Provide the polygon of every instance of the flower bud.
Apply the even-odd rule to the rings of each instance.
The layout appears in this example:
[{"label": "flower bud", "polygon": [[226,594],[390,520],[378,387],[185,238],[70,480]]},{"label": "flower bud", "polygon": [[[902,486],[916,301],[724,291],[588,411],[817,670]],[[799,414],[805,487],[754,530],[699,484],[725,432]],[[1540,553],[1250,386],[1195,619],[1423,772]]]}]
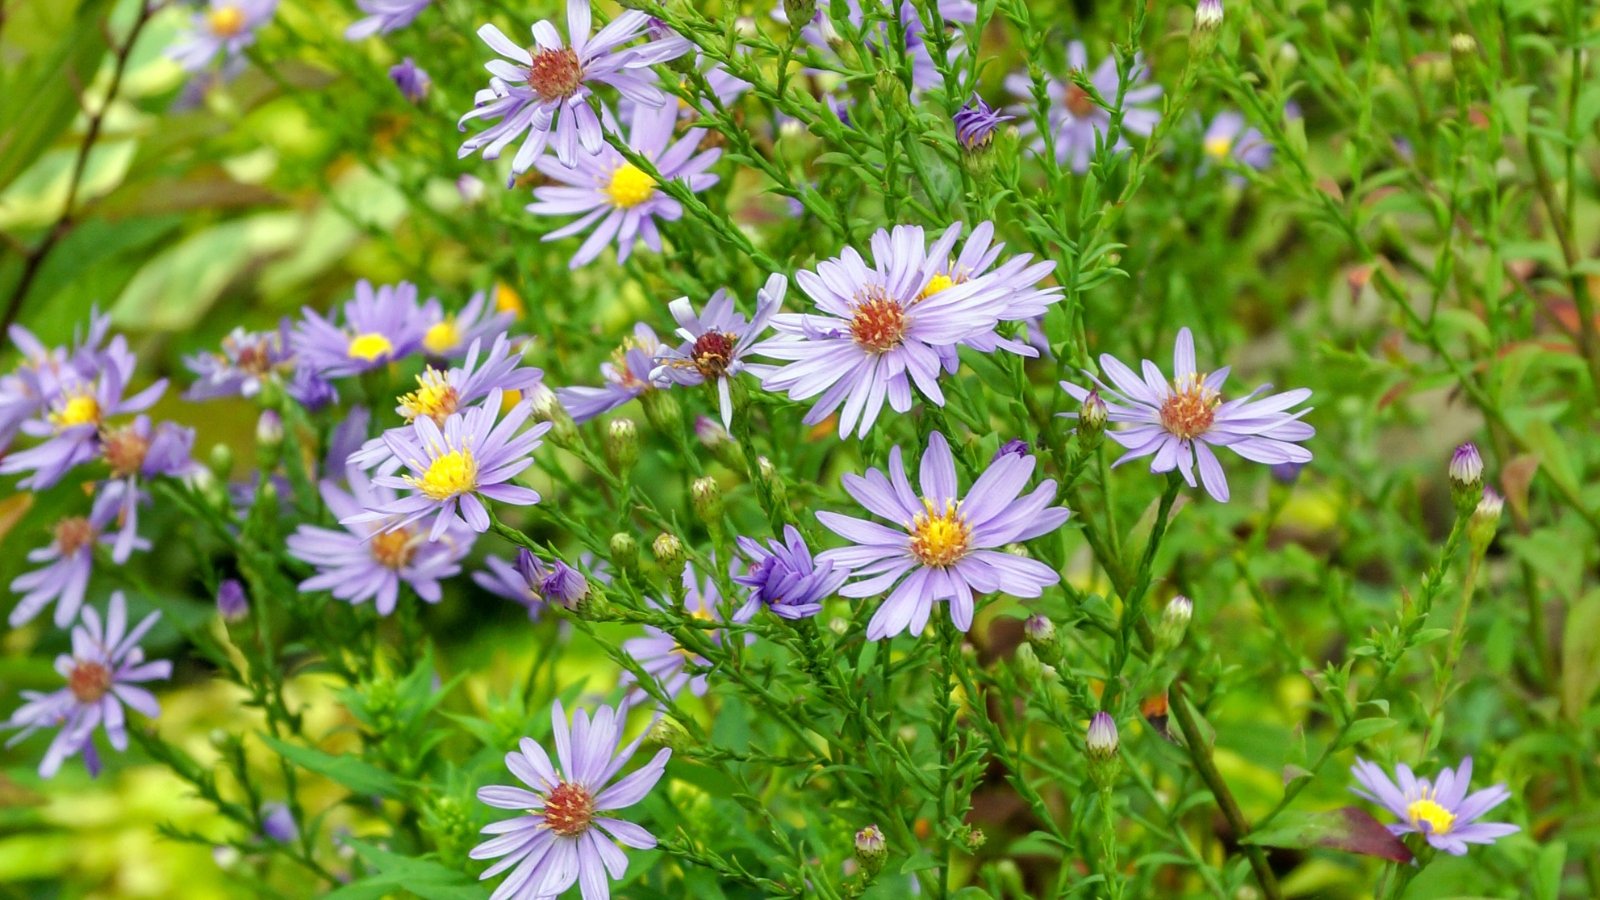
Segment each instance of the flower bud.
[{"label": "flower bud", "polygon": [[987,841],[987,836],[981,827],[973,825],[967,825],[963,827],[961,836],[968,853],[974,853],[983,847]]},{"label": "flower bud", "polygon": [[540,422],[549,422],[552,426],[548,434],[551,443],[557,447],[570,448],[576,445],[579,439],[576,425],[555,394],[547,385],[540,383],[526,390],[523,395],[530,403],[534,420]]},{"label": "flower bud", "polygon": [[1028,443],[1020,438],[1014,438],[999,446],[990,463],[996,462],[1009,455],[1020,457],[1027,457],[1030,449]]},{"label": "flower bud", "polygon": [[743,472],[745,465],[741,451],[737,443],[723,426],[716,420],[703,415],[697,417],[694,423],[694,431],[701,445],[711,452],[718,461],[728,468]]},{"label": "flower bud", "polygon": [[225,622],[236,622],[246,617],[249,612],[248,598],[241,582],[230,578],[222,581],[218,588],[216,599],[218,612]]},{"label": "flower bud", "polygon": [[212,474],[219,480],[225,482],[229,480],[231,475],[234,461],[234,455],[231,447],[225,444],[219,443],[212,446],[208,459],[208,466]]},{"label": "flower bud", "polygon": [[606,456],[616,474],[625,475],[632,470],[639,456],[639,442],[636,425],[631,419],[620,418],[611,421],[608,426],[604,447]]},{"label": "flower bud", "polygon": [[1044,647],[1054,647],[1057,635],[1056,628],[1052,620],[1041,614],[1035,614],[1024,621],[1024,631],[1028,641],[1035,646]]},{"label": "flower bud", "polygon": [[1109,413],[1104,402],[1096,390],[1092,390],[1084,400],[1079,411],[1077,433],[1080,446],[1085,452],[1091,451],[1099,446],[1102,440]]},{"label": "flower bud", "polygon": [[281,416],[276,409],[265,409],[258,418],[255,433],[257,443],[265,447],[276,447],[284,441],[284,428]]},{"label": "flower bud", "polygon": [[1017,673],[1026,681],[1035,681],[1042,676],[1045,668],[1038,655],[1033,644],[1025,643],[1017,647],[1013,656],[1013,660]]},{"label": "flower bud", "polygon": [[692,505],[697,515],[704,523],[720,523],[723,511],[723,501],[720,487],[714,477],[705,476],[693,481],[690,490]]},{"label": "flower bud", "polygon": [[1459,515],[1468,515],[1475,509],[1482,496],[1484,465],[1478,449],[1474,443],[1468,442],[1457,447],[1453,454],[1448,467],[1448,473]]},{"label": "flower bud", "polygon": [[1464,33],[1455,33],[1450,40],[1450,47],[1453,64],[1457,67],[1458,71],[1466,69],[1475,63],[1478,50],[1478,43],[1472,35]]},{"label": "flower bud", "polygon": [[770,498],[773,508],[783,508],[787,506],[786,487],[776,468],[767,457],[762,456],[757,458],[757,472],[763,487]]},{"label": "flower bud", "polygon": [[1179,595],[1172,598],[1164,609],[1156,630],[1158,648],[1163,652],[1168,652],[1175,648],[1182,642],[1193,613],[1193,603],[1189,598]]},{"label": "flower bud", "polygon": [[482,199],[486,191],[483,181],[478,177],[468,174],[461,174],[456,181],[456,187],[459,195],[464,203],[468,205],[475,205]]},{"label": "flower bud", "polygon": [[875,877],[882,869],[887,856],[887,847],[885,838],[881,830],[875,825],[870,825],[855,833],[855,858],[868,878]]},{"label": "flower bud", "polygon": [[679,752],[693,748],[692,738],[682,724],[670,717],[662,717],[651,726],[646,735],[647,742]]},{"label": "flower bud", "polygon": [[681,405],[669,390],[652,389],[644,392],[640,397],[648,422],[659,432],[671,434],[681,425],[682,417]]},{"label": "flower bud", "polygon": [[1484,553],[1494,537],[1503,511],[1504,499],[1492,488],[1486,487],[1478,503],[1468,521],[1468,537],[1474,554],[1480,556]]},{"label": "flower bud", "polygon": [[634,537],[626,533],[620,532],[613,534],[609,542],[609,551],[611,562],[624,572],[633,572],[637,570],[639,559],[639,547]]},{"label": "flower bud", "polygon": [[783,0],[783,8],[787,22],[794,28],[799,28],[809,24],[816,14],[817,8],[817,0]]},{"label": "flower bud", "polygon": [[663,532],[656,537],[652,544],[652,553],[657,563],[665,573],[675,580],[681,577],[687,563],[687,552],[681,540],[671,533]]},{"label": "flower bud", "polygon": [[1092,718],[1086,734],[1086,748],[1091,759],[1107,760],[1117,755],[1119,747],[1119,738],[1116,725],[1112,717],[1105,711],[1098,711]]},{"label": "flower bud", "polygon": [[1224,17],[1224,12],[1221,0],[1199,0],[1196,7],[1194,17],[1194,27],[1196,32],[1215,32],[1222,24]]},{"label": "flower bud", "polygon": [[287,843],[295,840],[298,834],[297,824],[286,805],[279,803],[271,803],[262,808],[261,824],[264,836],[279,843]]}]

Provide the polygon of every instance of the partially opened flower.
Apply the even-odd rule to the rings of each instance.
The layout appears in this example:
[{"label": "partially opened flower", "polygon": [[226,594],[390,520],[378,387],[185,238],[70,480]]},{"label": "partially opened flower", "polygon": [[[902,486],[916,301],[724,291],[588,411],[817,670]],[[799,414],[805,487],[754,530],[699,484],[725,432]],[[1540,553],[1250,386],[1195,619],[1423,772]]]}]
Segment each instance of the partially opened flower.
[{"label": "partially opened flower", "polygon": [[579,555],[579,568],[571,567],[558,558],[548,565],[523,548],[514,564],[496,556],[485,557],[486,569],[472,573],[472,580],[487,591],[527,606],[530,620],[537,620],[547,602],[570,606],[579,602],[588,591],[587,579],[592,578],[603,585],[611,582],[609,565],[586,551]]},{"label": "partially opened flower", "polygon": [[1481,817],[1511,796],[1503,783],[1468,794],[1472,770],[1472,758],[1465,757],[1458,769],[1442,768],[1435,780],[1416,777],[1408,766],[1402,763],[1397,766],[1398,786],[1378,765],[1358,758],[1351,770],[1359,786],[1352,789],[1357,795],[1381,805],[1402,821],[1386,827],[1394,834],[1420,833],[1435,848],[1457,856],[1466,854],[1469,844],[1490,844],[1499,838],[1521,831],[1515,824],[1478,821]]},{"label": "partially opened flower", "polygon": [[274,331],[252,332],[237,326],[222,340],[220,352],[195,354],[184,359],[185,365],[199,377],[185,394],[186,399],[199,400],[234,396],[255,397],[268,381],[285,378],[292,370],[292,353],[289,347],[287,326]]},{"label": "partially opened flower", "polygon": [[645,323],[635,325],[634,334],[613,352],[611,361],[601,364],[600,370],[606,384],[599,387],[564,387],[555,389],[556,397],[575,422],[582,423],[620,406],[653,388],[650,378],[655,365],[654,360],[664,348],[653,330]]},{"label": "partially opened flower", "polygon": [[585,900],[610,897],[609,881],[624,877],[628,860],[617,844],[643,850],[654,848],[657,840],[643,827],[612,815],[641,801],[660,780],[672,751],[663,747],[645,765],[620,779],[616,778],[638,749],[642,736],[619,750],[626,710],[600,706],[592,721],[581,708],[574,715],[570,727],[559,699],[551,710],[558,769],[540,744],[527,737],[505,759],[507,768],[524,786],[485,786],[478,791],[479,801],[495,808],[517,811],[517,816],[486,825],[482,833],[495,836],[471,850],[472,859],[499,859],[479,877],[485,880],[512,871],[492,894],[492,900],[554,898],[578,882]]},{"label": "partially opened flower", "polygon": [[341,524],[381,522],[381,532],[393,532],[431,515],[435,519],[426,539],[437,540],[456,522],[482,534],[490,528],[490,520],[484,499],[516,505],[533,505],[541,498],[535,490],[513,484],[510,480],[533,464],[531,455],[551,423],[543,422],[522,430],[533,409],[528,401],[519,402],[500,419],[501,391],[493,389],[483,405],[449,415],[442,427],[426,416],[417,418],[410,429],[392,429],[382,436],[393,454],[411,471],[403,476],[379,475],[373,484],[408,492],[396,500],[368,507],[366,512],[340,518]]},{"label": "partially opened flower", "polygon": [[[1070,80],[1060,81],[1049,79],[1046,83],[1049,106],[1047,118],[1052,133],[1056,161],[1080,173],[1087,170],[1098,143],[1108,139],[1112,118],[1111,111],[1097,104],[1089,92]],[[1129,87],[1122,96],[1121,132],[1111,150],[1121,153],[1128,145],[1124,135],[1149,135],[1160,118],[1160,112],[1151,106],[1163,91],[1159,84],[1145,84],[1149,71],[1137,57],[1129,76]],[[1006,79],[1006,87],[1023,102],[1011,109],[1022,123],[1021,133],[1035,135],[1034,150],[1044,152],[1047,143],[1037,132],[1033,112],[1033,83],[1027,75],[1013,74]],[[1115,57],[1108,55],[1087,79],[1104,101],[1113,104],[1118,98],[1120,78]],[[1072,41],[1067,48],[1067,63],[1072,70],[1088,71],[1087,53],[1082,42]]]},{"label": "partially opened flower", "polygon": [[[1098,387],[1111,421],[1132,426],[1121,430],[1109,430],[1105,433],[1128,450],[1114,465],[1152,455],[1151,472],[1164,473],[1177,469],[1191,487],[1196,485],[1195,468],[1207,492],[1220,502],[1229,500],[1229,486],[1212,447],[1225,447],[1244,458],[1268,465],[1310,462],[1312,455],[1297,443],[1314,437],[1315,429],[1299,420],[1312,409],[1289,410],[1310,397],[1310,389],[1298,389],[1255,399],[1272,388],[1264,384],[1244,397],[1224,402],[1221,391],[1231,369],[1224,367],[1208,374],[1197,372],[1192,332],[1186,327],[1179,330],[1174,353],[1174,377],[1170,383],[1161,380],[1159,367],[1147,360],[1143,362],[1143,377],[1107,353],[1099,359],[1110,385],[1088,372],[1083,373]],[[1061,387],[1082,403],[1091,391],[1063,380]]]},{"label": "partially opened flower", "polygon": [[278,0],[210,0],[208,8],[194,13],[191,26],[168,51],[168,56],[185,70],[196,71],[206,67],[219,52],[230,59],[238,57],[244,49],[254,42],[256,31],[272,17]]},{"label": "partially opened flower", "polygon": [[[659,253],[663,243],[655,220],[676,221],[684,214],[681,204],[662,190],[657,180],[607,144],[568,161],[544,156],[535,164],[553,183],[534,188],[535,202],[526,206],[527,212],[543,216],[580,216],[574,221],[543,236],[542,240],[553,241],[593,229],[569,262],[573,269],[596,259],[608,244],[616,242],[618,263],[625,262],[638,242]],[[699,150],[704,130],[691,129],[675,139],[676,107],[639,105],[632,112],[626,144],[651,163],[664,181],[679,181],[691,192],[700,193],[716,183],[719,177],[706,171],[720,156],[720,149]]]},{"label": "partially opened flower", "polygon": [[[690,662],[699,667],[708,667],[709,663],[704,657],[688,652],[668,633],[653,626],[646,626],[647,635],[623,641],[622,650],[635,660],[668,697],[676,697],[686,685],[694,696],[704,696],[708,686],[706,673],[691,674],[686,668]],[[708,621],[720,621],[718,609],[722,596],[713,577],[698,581],[693,565],[686,565],[682,577],[685,593],[682,611],[691,617]],[[620,678],[624,686],[634,685],[637,681],[631,671],[625,671]],[[711,640],[718,640],[721,632],[710,630],[702,632]],[[664,608],[667,604],[651,601],[658,608]]]},{"label": "partially opened flower", "polygon": [[59,729],[37,769],[41,777],[52,778],[66,759],[81,753],[92,776],[100,772],[100,760],[93,743],[94,730],[102,727],[112,747],[121,752],[128,747],[125,705],[153,719],[161,712],[155,697],[139,683],[171,677],[170,661],[146,662],[138,642],[159,618],[159,612],[153,612],[129,631],[123,593],[114,592],[111,597],[105,622],[93,607],[84,607],[81,624],[72,631],[72,653],[58,656],[54,668],[68,682],[64,688],[51,693],[22,691],[25,702],[1,727],[22,729],[5,746],[12,746],[40,728],[55,727]]},{"label": "partially opened flower", "polygon": [[1043,563],[998,549],[1049,533],[1068,520],[1068,509],[1050,505],[1056,494],[1056,482],[1047,479],[1027,495],[1022,494],[1036,466],[1032,455],[1002,454],[992,461],[962,498],[948,442],[940,432],[932,432],[920,464],[920,498],[908,481],[898,445],[890,451],[888,474],[872,468],[865,476],[845,475],[843,488],[867,510],[894,523],[894,527],[826,511],[816,513],[820,522],[852,544],[822,553],[818,560],[849,569],[854,580],[839,592],[844,596],[861,598],[889,592],[869,622],[866,634],[869,640],[889,638],[906,631],[917,634],[925,627],[936,601],[949,601],[951,621],[963,633],[972,626],[975,593],[1003,592],[1018,597],[1039,597],[1043,588],[1059,583],[1059,573]]},{"label": "partially opened flower", "polygon": [[[1202,147],[1207,164],[1222,164],[1232,161],[1242,166],[1258,170],[1264,169],[1270,164],[1275,150],[1259,130],[1247,124],[1243,116],[1235,111],[1224,111],[1215,116],[1205,130],[1202,140]],[[1238,184],[1244,179],[1236,173],[1230,173],[1230,179]]]},{"label": "partially opened flower", "polygon": [[1014,115],[1004,114],[989,106],[978,94],[973,93],[967,104],[952,117],[957,140],[967,152],[977,152],[989,146],[995,133],[1003,123],[1015,119]]},{"label": "partially opened flower", "polygon": [[563,165],[575,165],[580,144],[585,154],[598,153],[604,142],[601,122],[590,102],[594,87],[605,83],[636,102],[651,107],[664,107],[668,100],[649,67],[684,54],[691,46],[680,37],[656,41],[628,49],[619,48],[644,34],[650,20],[642,11],[626,10],[591,37],[592,17],[590,0],[567,0],[568,44],[564,44],[554,25],[545,19],[532,27],[534,47],[523,48],[490,23],[477,30],[480,37],[503,58],[485,64],[492,77],[488,88],[477,93],[474,108],[459,119],[462,131],[472,119],[499,119],[498,123],[465,141],[458,152],[462,158],[482,149],[485,159],[496,159],[509,144],[527,134],[512,161],[513,177],[527,171],[550,142]]},{"label": "partially opened flower", "polygon": [[350,25],[345,32],[346,39],[352,41],[360,40],[376,34],[392,32],[408,25],[429,6],[432,0],[355,0],[357,7],[366,15]]},{"label": "partially opened flower", "polygon": [[749,563],[746,574],[733,574],[733,581],[750,589],[746,602],[733,616],[735,622],[748,622],[763,606],[779,617],[792,620],[813,616],[822,610],[823,602],[837,594],[850,572],[829,562],[814,559],[804,539],[793,525],[785,525],[783,542],[771,538],[765,545],[745,536],[738,536],[737,544]]},{"label": "partially opened flower", "polygon": [[293,346],[301,362],[325,378],[352,376],[386,365],[415,351],[420,345],[428,327],[417,304],[417,288],[409,282],[375,287],[363,279],[356,286],[354,298],[344,304],[341,311],[342,323],[337,324],[308,308],[293,335]]},{"label": "partially opened flower", "polygon": [[390,67],[388,73],[395,86],[408,101],[414,104],[424,101],[431,87],[431,79],[427,72],[416,64],[411,57],[406,57],[400,62]]},{"label": "partially opened flower", "polygon": [[673,384],[693,386],[708,382],[716,383],[723,427],[732,427],[731,378],[748,369],[759,378],[771,367],[746,362],[747,353],[782,303],[787,284],[784,275],[773,274],[757,294],[754,319],[748,320],[734,309],[732,297],[724,290],[718,290],[707,301],[701,313],[695,313],[687,297],[681,297],[669,303],[669,309],[679,326],[676,333],[684,342],[675,348],[663,347],[657,354],[651,380],[664,387]]},{"label": "partially opened flower", "polygon": [[[974,305],[994,305],[1000,322],[1035,321],[1061,299],[1062,289],[1058,286],[1040,287],[1041,282],[1053,272],[1055,264],[1049,260],[1034,262],[1031,254],[1023,253],[998,262],[1007,245],[993,241],[993,223],[985,220],[976,227],[953,256],[953,240],[960,232],[959,224],[947,230],[929,250],[927,279],[918,297],[925,300],[953,287],[972,283],[975,292],[968,302]],[[993,330],[974,334],[958,343],[987,354],[1001,349],[1027,357],[1038,356],[1038,351],[1026,342],[1006,338]],[[940,349],[946,371],[954,374],[960,365],[955,345],[947,345]]]},{"label": "partially opened flower", "polygon": [[474,293],[465,306],[457,312],[446,312],[437,298],[431,298],[422,305],[422,314],[428,326],[422,339],[423,350],[430,356],[451,359],[460,358],[478,341],[491,341],[505,333],[516,317],[512,312],[500,310],[490,302],[486,293],[480,291]]},{"label": "partially opened flower", "polygon": [[[362,521],[337,530],[303,523],[285,542],[290,555],[317,568],[317,573],[299,583],[301,592],[327,590],[336,598],[357,606],[371,600],[379,614],[386,616],[395,610],[401,584],[409,586],[424,602],[437,603],[441,598],[441,582],[457,574],[477,535],[462,524],[451,525],[436,539],[430,539],[420,525],[406,525],[383,531],[380,522]],[[366,511],[397,502],[395,490],[371,483],[364,473],[353,467],[348,470],[349,492],[327,480],[320,485],[322,499],[337,521],[359,516]]]},{"label": "partially opened flower", "polygon": [[[116,498],[102,493],[97,495],[88,516],[69,516],[59,519],[52,530],[52,540],[48,545],[28,552],[27,561],[43,566],[20,575],[10,583],[10,589],[22,595],[10,614],[9,625],[16,627],[30,621],[46,606],[54,601],[56,608],[53,621],[57,628],[66,628],[77,619],[93,567],[94,548],[97,544],[110,547],[119,544],[117,536],[108,532],[108,528],[116,519],[120,504]],[[148,549],[149,543],[136,537],[125,545],[128,551]],[[117,564],[126,561],[127,554],[112,557]]]}]

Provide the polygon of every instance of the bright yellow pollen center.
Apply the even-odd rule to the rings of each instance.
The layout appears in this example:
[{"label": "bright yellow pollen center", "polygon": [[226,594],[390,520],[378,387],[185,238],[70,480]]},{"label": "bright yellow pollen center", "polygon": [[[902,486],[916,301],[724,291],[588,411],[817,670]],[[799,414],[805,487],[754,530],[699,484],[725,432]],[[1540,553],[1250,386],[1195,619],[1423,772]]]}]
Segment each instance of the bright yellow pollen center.
[{"label": "bright yellow pollen center", "polygon": [[943,509],[936,512],[932,500],[923,499],[925,512],[917,515],[908,529],[911,535],[910,550],[925,566],[946,567],[952,565],[967,553],[971,534],[968,525],[960,514],[956,503],[947,501]]},{"label": "bright yellow pollen center", "polygon": [[431,499],[440,500],[471,492],[476,486],[477,467],[470,451],[454,450],[435,458],[420,479],[407,477],[409,481]]},{"label": "bright yellow pollen center", "polygon": [[502,282],[495,285],[495,304],[497,312],[506,313],[512,313],[516,319],[520,319],[524,313],[524,305],[520,296],[509,286]]},{"label": "bright yellow pollen center", "polygon": [[1456,816],[1434,800],[1427,797],[1411,802],[1407,808],[1407,817],[1411,824],[1419,827],[1425,822],[1433,834],[1444,835],[1449,833],[1453,827]]},{"label": "bright yellow pollen center", "polygon": [[418,387],[415,391],[403,395],[398,399],[399,407],[397,411],[410,422],[424,415],[440,423],[458,409],[460,401],[459,393],[440,371],[430,367],[417,377]]},{"label": "bright yellow pollen center", "polygon": [[956,284],[955,280],[945,274],[935,274],[920,293],[919,299],[926,299],[952,287]]},{"label": "bright yellow pollen center", "polygon": [[229,5],[218,7],[210,11],[207,16],[207,23],[213,34],[219,37],[227,38],[236,36],[243,30],[245,21],[244,13],[238,7]]},{"label": "bright yellow pollen center", "polygon": [[59,430],[80,425],[97,423],[100,419],[101,411],[96,398],[90,394],[78,394],[70,397],[64,405],[50,417]]},{"label": "bright yellow pollen center", "polygon": [[1204,141],[1204,150],[1207,155],[1219,159],[1228,156],[1232,147],[1232,139],[1227,137],[1214,137]]},{"label": "bright yellow pollen center", "polygon": [[357,335],[351,339],[347,348],[347,355],[352,358],[370,362],[391,354],[394,348],[391,342],[381,333],[370,332]]},{"label": "bright yellow pollen center", "polygon": [[614,206],[625,209],[633,207],[648,200],[655,192],[655,182],[649,175],[630,163],[625,163],[614,171],[605,189]]},{"label": "bright yellow pollen center", "polygon": [[456,348],[461,343],[461,334],[454,317],[449,317],[429,327],[423,339],[424,348],[433,355],[444,355]]}]

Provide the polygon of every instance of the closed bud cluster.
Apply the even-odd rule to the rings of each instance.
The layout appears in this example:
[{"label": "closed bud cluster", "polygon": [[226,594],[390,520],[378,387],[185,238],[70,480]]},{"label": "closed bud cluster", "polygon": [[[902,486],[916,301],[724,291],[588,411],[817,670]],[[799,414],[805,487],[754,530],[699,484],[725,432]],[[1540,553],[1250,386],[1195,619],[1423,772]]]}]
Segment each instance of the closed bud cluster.
[{"label": "closed bud cluster", "polygon": [[666,574],[675,580],[681,577],[687,562],[687,554],[681,539],[670,533],[663,532],[656,537],[652,544],[652,553],[657,563]]},{"label": "closed bud cluster", "polygon": [[1470,515],[1482,497],[1484,469],[1483,460],[1475,444],[1468,442],[1457,447],[1453,454],[1448,467],[1448,473],[1457,510],[1459,515]]},{"label": "closed bud cluster", "polygon": [[1486,487],[1479,501],[1468,520],[1468,537],[1474,554],[1479,557],[1485,552],[1493,539],[1503,512],[1504,500],[1494,489]]},{"label": "closed bud cluster", "polygon": [[1157,627],[1157,645],[1162,652],[1169,652],[1182,642],[1193,614],[1193,603],[1189,598],[1179,595],[1172,598],[1165,607]]},{"label": "closed bud cluster", "polygon": [[631,419],[620,418],[611,421],[607,429],[604,447],[607,459],[616,474],[625,475],[632,470],[639,456],[639,442],[636,425]]},{"label": "closed bud cluster", "polygon": [[690,487],[691,502],[696,514],[704,523],[720,523],[723,510],[723,502],[721,489],[715,478],[707,475],[694,481]]},{"label": "closed bud cluster", "polygon": [[887,856],[887,847],[885,838],[881,830],[875,825],[869,825],[855,834],[855,858],[864,873],[870,878],[876,876],[882,869]]}]

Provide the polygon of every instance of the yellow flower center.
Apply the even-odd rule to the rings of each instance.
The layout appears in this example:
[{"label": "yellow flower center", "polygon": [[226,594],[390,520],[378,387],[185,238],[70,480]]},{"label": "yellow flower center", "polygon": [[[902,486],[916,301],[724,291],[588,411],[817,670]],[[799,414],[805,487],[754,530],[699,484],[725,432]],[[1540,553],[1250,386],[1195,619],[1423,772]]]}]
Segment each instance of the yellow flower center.
[{"label": "yellow flower center", "polygon": [[380,564],[393,570],[399,570],[409,563],[416,549],[415,537],[410,530],[402,528],[393,531],[376,534],[370,540],[370,551],[372,558]]},{"label": "yellow flower center", "polygon": [[614,206],[625,209],[634,207],[648,200],[655,193],[655,182],[649,175],[630,163],[624,163],[612,173],[610,180],[604,189]]},{"label": "yellow flower center", "polygon": [[394,347],[387,337],[379,333],[373,332],[358,334],[350,340],[347,349],[347,354],[350,358],[371,362],[392,354]]},{"label": "yellow flower center", "polygon": [[97,424],[101,416],[101,410],[95,395],[88,393],[73,394],[50,418],[58,430],[64,430],[71,427],[88,424]]},{"label": "yellow flower center", "polygon": [[444,355],[457,348],[461,342],[461,333],[453,315],[431,326],[427,331],[423,339],[424,348],[431,354],[438,356]]},{"label": "yellow flower center", "polygon": [[953,501],[947,501],[942,510],[936,511],[932,500],[923,498],[925,512],[917,515],[908,529],[911,535],[910,550],[925,566],[947,567],[955,563],[967,553],[971,535],[970,529]]},{"label": "yellow flower center", "polygon": [[406,475],[407,481],[431,499],[439,501],[470,492],[476,488],[477,466],[469,450],[453,450],[435,458],[420,479]]},{"label": "yellow flower center", "polygon": [[1184,440],[1190,440],[1208,431],[1214,423],[1215,411],[1221,402],[1220,394],[1215,390],[1204,385],[1204,375],[1194,372],[1186,379],[1174,380],[1171,393],[1160,408],[1160,417],[1163,428],[1173,435]]},{"label": "yellow flower center", "polygon": [[505,313],[512,313],[518,320],[524,315],[524,305],[520,296],[509,286],[502,282],[495,285],[495,305],[498,312]]},{"label": "yellow flower center", "polygon": [[1407,808],[1407,818],[1412,825],[1419,828],[1425,823],[1433,834],[1444,835],[1449,833],[1453,827],[1456,815],[1426,795],[1420,799],[1413,801]]},{"label": "yellow flower center", "polygon": [[956,284],[956,280],[945,274],[935,274],[920,293],[919,299],[926,299],[952,287]]},{"label": "yellow flower center", "polygon": [[430,367],[417,377],[418,388],[398,398],[399,406],[397,410],[408,422],[425,415],[440,424],[451,414],[458,410],[460,399],[458,391],[447,379],[445,374],[434,368]]},{"label": "yellow flower center", "polygon": [[1223,135],[1205,140],[1204,145],[1204,151],[1207,155],[1217,159],[1225,158],[1230,153],[1232,146],[1232,139]]},{"label": "yellow flower center", "polygon": [[214,35],[223,38],[232,38],[244,30],[245,18],[243,11],[235,6],[228,5],[212,9],[207,16],[207,24]]}]

